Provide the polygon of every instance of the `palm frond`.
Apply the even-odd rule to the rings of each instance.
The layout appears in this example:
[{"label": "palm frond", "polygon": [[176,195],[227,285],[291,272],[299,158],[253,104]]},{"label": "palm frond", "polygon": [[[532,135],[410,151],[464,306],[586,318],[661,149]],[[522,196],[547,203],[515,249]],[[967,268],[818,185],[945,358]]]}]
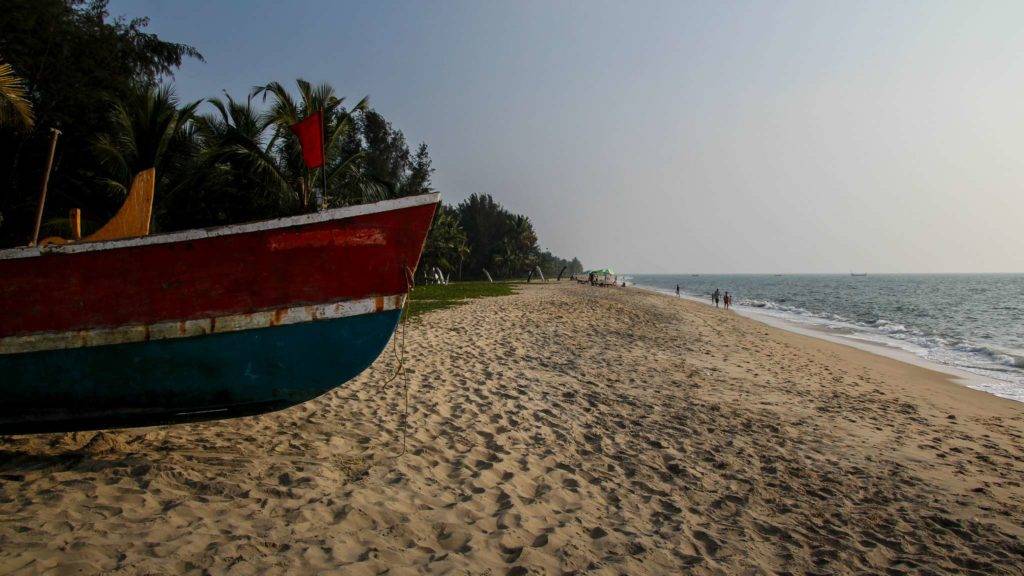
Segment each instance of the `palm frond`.
[{"label": "palm frond", "polygon": [[301,112],[287,89],[281,84],[275,81],[254,89],[252,96],[261,96],[265,102],[268,95],[274,99],[267,116],[268,126],[274,123],[285,126],[294,124],[301,120]]},{"label": "palm frond", "polygon": [[34,124],[34,117],[31,103],[27,98],[27,91],[24,80],[17,76],[10,64],[0,63],[0,126],[13,126],[26,130],[31,129]]}]

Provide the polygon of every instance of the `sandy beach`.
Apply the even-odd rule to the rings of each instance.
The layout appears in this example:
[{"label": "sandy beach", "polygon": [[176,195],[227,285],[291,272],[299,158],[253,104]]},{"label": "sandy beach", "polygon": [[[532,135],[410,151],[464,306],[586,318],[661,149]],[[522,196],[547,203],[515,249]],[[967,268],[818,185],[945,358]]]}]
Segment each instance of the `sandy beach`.
[{"label": "sandy beach", "polygon": [[562,284],[524,285],[517,295],[484,299],[426,314],[407,328],[408,434],[403,443],[402,425],[406,395],[392,348],[350,385],[290,410],[257,417],[173,427],[0,439],[0,574],[640,574],[925,573],[1024,574],[1024,405],[956,385],[948,376],[841,345],[782,331],[720,309],[639,290]]}]

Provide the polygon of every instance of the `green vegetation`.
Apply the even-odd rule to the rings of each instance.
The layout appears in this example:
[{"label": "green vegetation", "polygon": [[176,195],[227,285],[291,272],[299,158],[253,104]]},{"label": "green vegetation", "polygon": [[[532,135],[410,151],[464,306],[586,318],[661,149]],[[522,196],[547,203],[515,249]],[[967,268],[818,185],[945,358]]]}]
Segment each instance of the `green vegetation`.
[{"label": "green vegetation", "polygon": [[0,126],[29,129],[34,122],[31,104],[26,98],[26,92],[23,80],[15,74],[11,65],[0,62]]},{"label": "green vegetation", "polygon": [[409,318],[414,318],[429,311],[454,307],[470,299],[510,295],[515,293],[515,283],[509,282],[455,282],[445,285],[432,285],[418,286],[411,292],[406,312]]},{"label": "green vegetation", "polygon": [[455,279],[483,279],[485,269],[494,277],[508,279],[526,276],[534,267],[539,266],[546,276],[556,276],[565,268],[565,275],[582,272],[583,268],[579,259],[565,260],[539,248],[537,236],[529,217],[508,211],[487,194],[474,194],[456,206],[441,206],[437,214],[425,249],[420,268],[426,274],[436,266]]},{"label": "green vegetation", "polygon": [[[62,130],[49,187],[43,235],[65,234],[69,209],[82,208],[85,235],[104,224],[120,207],[136,172],[155,166],[157,175],[152,230],[162,232],[275,218],[330,208],[431,192],[431,159],[425,142],[410,150],[402,132],[394,127],[363,98],[349,106],[330,84],[297,80],[292,88],[272,80],[239,98],[228,94],[191,103],[179,102],[169,81],[185,59],[204,60],[197,48],[164,40],[146,31],[148,19],[109,18],[106,0],[8,0],[0,17],[0,246],[24,244],[31,228],[52,127]],[[442,206],[437,212],[420,267],[422,283],[433,278],[435,268],[451,279],[483,279],[485,269],[495,278],[520,277],[539,265],[547,276],[582,271],[579,260],[564,260],[540,249],[530,218],[507,211],[488,195],[474,194],[456,206]],[[305,169],[298,140],[288,127],[320,109],[324,114],[326,167],[313,170]]]},{"label": "green vegetation", "polygon": [[0,13],[0,60],[9,65],[22,83],[35,120],[31,129],[16,130],[4,124],[0,130],[0,246],[25,242],[31,230],[39,186],[48,151],[49,128],[57,128],[63,131],[48,192],[52,210],[46,213],[66,215],[70,207],[83,207],[86,217],[108,218],[124,198],[111,196],[107,188],[97,183],[96,159],[91,146],[96,137],[107,130],[111,102],[125,99],[142,85],[149,85],[168,75],[187,58],[203,59],[197,50],[189,46],[167,42],[144,30],[149,22],[144,18],[109,20],[105,0],[6,0]]}]

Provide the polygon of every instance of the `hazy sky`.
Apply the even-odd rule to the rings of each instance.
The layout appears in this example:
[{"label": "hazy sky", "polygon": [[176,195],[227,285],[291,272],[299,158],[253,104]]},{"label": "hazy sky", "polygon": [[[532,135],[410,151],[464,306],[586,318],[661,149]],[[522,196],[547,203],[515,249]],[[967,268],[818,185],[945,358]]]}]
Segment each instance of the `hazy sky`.
[{"label": "hazy sky", "polygon": [[435,165],[434,185],[450,203],[479,191],[532,218],[544,247],[564,256],[578,255],[586,266],[610,266],[630,272],[881,272],[1024,271],[1024,2],[680,2],[432,2],[388,3],[112,0],[112,14],[151,16],[151,32],[198,47],[208,62],[189,61],[176,76],[176,88],[184,100],[219,95],[223,89],[238,97],[270,79],[328,81],[352,101],[364,95],[414,143],[428,142]]}]

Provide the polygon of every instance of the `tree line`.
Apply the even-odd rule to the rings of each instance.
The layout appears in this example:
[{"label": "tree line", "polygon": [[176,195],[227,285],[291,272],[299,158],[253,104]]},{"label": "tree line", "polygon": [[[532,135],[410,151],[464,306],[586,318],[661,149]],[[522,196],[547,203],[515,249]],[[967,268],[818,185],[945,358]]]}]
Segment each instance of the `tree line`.
[{"label": "tree line", "polygon": [[[186,59],[204,60],[197,48],[164,40],[146,30],[148,19],[110,18],[106,0],[8,0],[0,17],[0,246],[24,244],[30,232],[52,127],[61,131],[48,193],[44,234],[67,234],[69,208],[82,208],[84,234],[99,227],[119,209],[137,172],[155,166],[157,177],[152,229],[161,232],[273,218],[330,208],[430,192],[433,167],[425,142],[411,149],[402,133],[364,99],[350,104],[329,84],[298,80],[292,88],[276,81],[257,86],[243,96],[224,95],[195,102],[181,102],[168,82]],[[539,249],[536,234],[527,216],[509,213],[488,195],[473,195],[456,206],[440,206],[425,249],[423,268],[436,266],[455,278],[479,278],[485,268],[496,277],[518,276],[538,265],[549,274],[571,264]],[[324,115],[326,165],[314,170],[305,169],[298,141],[288,127],[319,109]]]},{"label": "tree line", "polygon": [[486,194],[473,194],[456,206],[440,205],[427,240],[421,266],[426,272],[436,266],[455,279],[481,279],[486,269],[493,277],[506,278],[523,277],[538,266],[548,276],[557,276],[564,268],[566,275],[583,271],[582,265],[576,257],[567,261],[539,248],[537,235],[528,216],[510,212]]}]

